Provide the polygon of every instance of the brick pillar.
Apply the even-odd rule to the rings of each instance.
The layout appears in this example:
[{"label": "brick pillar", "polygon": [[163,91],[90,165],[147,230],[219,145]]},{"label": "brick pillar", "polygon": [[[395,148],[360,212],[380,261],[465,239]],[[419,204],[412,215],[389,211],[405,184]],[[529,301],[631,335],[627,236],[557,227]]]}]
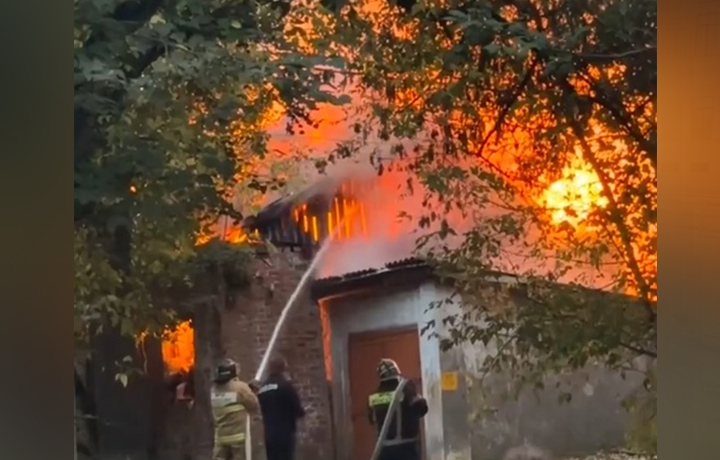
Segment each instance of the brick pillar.
[{"label": "brick pillar", "polygon": [[[259,260],[252,262],[250,269],[253,277],[251,287],[235,293],[233,306],[222,312],[222,340],[226,355],[240,363],[242,379],[249,380],[253,377],[259,365],[281,311],[297,285],[305,268],[296,255],[288,252],[271,254],[268,263]],[[298,460],[331,460],[333,456],[331,429],[330,403],[328,395],[328,387],[325,377],[322,326],[318,308],[310,299],[308,291],[297,300],[277,341],[276,351],[284,356],[288,362],[290,375],[297,387],[307,415],[300,423],[298,437]],[[258,418],[253,425],[254,460],[265,459],[262,443],[262,427]]]}]

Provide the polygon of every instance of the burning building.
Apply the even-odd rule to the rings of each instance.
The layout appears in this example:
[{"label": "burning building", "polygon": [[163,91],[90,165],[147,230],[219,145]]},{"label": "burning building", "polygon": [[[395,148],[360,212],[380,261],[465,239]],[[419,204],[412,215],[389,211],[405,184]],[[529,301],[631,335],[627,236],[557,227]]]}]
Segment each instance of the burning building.
[{"label": "burning building", "polygon": [[[453,287],[441,283],[422,260],[412,257],[413,239],[407,235],[412,226],[396,220],[397,205],[384,206],[396,197],[394,180],[363,177],[343,180],[326,179],[300,193],[276,200],[246,222],[238,232],[270,242],[271,249],[257,254],[248,267],[249,285],[227,286],[228,296],[200,301],[179,328],[166,334],[164,340],[146,343],[143,349],[150,376],[134,396],[118,396],[101,411],[144,423],[130,424],[133,432],[159,458],[205,458],[212,446],[212,424],[207,396],[214,362],[227,355],[240,363],[242,378],[250,380],[258,367],[283,308],[321,244],[334,234],[336,240],[314,283],[298,299],[279,338],[276,351],[286,358],[308,414],[299,427],[298,458],[322,460],[367,460],[376,436],[366,417],[366,399],[376,386],[375,367],[382,357],[395,359],[405,375],[418,383],[431,408],[424,420],[422,441],[424,460],[467,459],[500,459],[506,449],[527,441],[558,454],[583,454],[622,444],[627,421],[619,400],[642,383],[596,367],[563,377],[564,386],[573,390],[572,404],[557,405],[558,392],[551,383],[546,390],[522,393],[518,400],[508,401],[499,396],[509,383],[502,375],[479,375],[482,361],[493,352],[490,346],[465,344],[445,351],[440,342],[445,334],[442,318],[461,307],[441,302],[450,296]],[[257,419],[253,425],[253,459],[264,460],[262,424]],[[490,294],[490,301],[502,307],[511,306],[515,298]],[[151,409],[130,413],[129,398],[133,398]],[[116,431],[106,438],[119,445],[123,433]],[[509,279],[499,274],[491,282],[497,285],[507,284]]]},{"label": "burning building", "polygon": [[[221,315],[223,353],[240,361],[248,377],[256,370],[283,307],[317,249],[331,235],[337,235],[333,247],[312,285],[293,308],[278,343],[278,351],[288,359],[292,375],[309,410],[309,417],[302,425],[299,442],[300,458],[363,460],[370,456],[376,435],[366,418],[366,399],[376,386],[375,367],[382,357],[395,359],[406,376],[415,380],[427,399],[431,410],[424,420],[423,445],[425,459],[499,459],[508,448],[529,441],[557,454],[583,454],[623,444],[627,420],[620,401],[641,383],[640,379],[624,378],[599,366],[553,379],[574,397],[571,404],[558,405],[559,390],[549,381],[546,390],[521,393],[517,401],[502,399],[509,382],[501,375],[480,375],[481,364],[492,352],[492,345],[466,344],[444,351],[440,340],[447,335],[442,318],[459,312],[459,306],[442,302],[452,294],[452,287],[440,282],[426,263],[412,256],[413,240],[408,234],[410,227],[394,220],[385,204],[395,197],[386,181],[368,178],[338,181],[328,179],[297,194],[273,202],[245,225],[280,250],[255,269],[256,284],[238,294],[232,307]],[[523,299],[492,293],[485,294],[489,301],[504,309]],[[497,273],[489,283],[502,287],[517,279]],[[258,444],[255,458],[263,456]]]}]

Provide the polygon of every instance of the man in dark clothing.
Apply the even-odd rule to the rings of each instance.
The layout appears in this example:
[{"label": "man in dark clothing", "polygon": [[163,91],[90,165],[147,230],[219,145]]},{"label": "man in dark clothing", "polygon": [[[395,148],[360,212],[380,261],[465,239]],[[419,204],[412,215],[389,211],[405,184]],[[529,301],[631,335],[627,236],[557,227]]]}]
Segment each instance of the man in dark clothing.
[{"label": "man in dark clothing", "polygon": [[287,363],[282,357],[276,357],[269,364],[269,375],[258,391],[258,395],[263,419],[267,460],[292,460],[294,454],[297,420],[306,414],[302,407],[298,393],[286,374]]},{"label": "man in dark clothing", "polygon": [[[378,460],[420,460],[420,446],[419,439],[421,418],[428,412],[427,401],[418,394],[416,386],[412,381],[408,381],[399,397],[401,398],[395,409],[385,438],[382,442],[382,447]],[[380,382],[377,392],[370,395],[368,405],[370,422],[376,426],[379,435],[390,408],[394,392],[398,387],[401,377],[399,368],[393,360],[382,359],[377,369]]]}]

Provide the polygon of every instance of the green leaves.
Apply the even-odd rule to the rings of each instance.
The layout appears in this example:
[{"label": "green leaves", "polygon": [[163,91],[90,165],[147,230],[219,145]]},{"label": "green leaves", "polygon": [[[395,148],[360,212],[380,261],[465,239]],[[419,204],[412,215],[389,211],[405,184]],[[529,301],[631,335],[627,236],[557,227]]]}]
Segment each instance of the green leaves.
[{"label": "green leaves", "polygon": [[[240,217],[229,201],[233,192],[254,184],[276,188],[278,171],[258,172],[253,170],[266,155],[268,111],[282,105],[291,121],[305,120],[309,111],[319,102],[334,104],[348,103],[348,98],[327,94],[324,73],[315,66],[330,64],[340,68],[343,61],[291,50],[279,32],[286,3],[236,1],[219,3],[194,0],[175,2],[106,2],[95,0],[78,0],[75,4],[75,135],[76,333],[82,341],[108,321],[128,335],[172,321],[172,287],[204,274],[210,264],[198,261],[197,237],[221,216]],[[121,232],[114,231],[113,221],[122,221]]]},{"label": "green leaves", "polygon": [[[399,138],[414,147],[406,159],[423,195],[423,209],[403,210],[424,231],[417,248],[428,254],[440,277],[453,283],[466,314],[483,322],[447,320],[448,336],[442,347],[466,341],[497,345],[498,351],[482,368],[509,373],[530,386],[547,374],[599,362],[617,369],[634,356],[656,357],[654,317],[647,314],[656,288],[657,216],[656,155],[656,49],[657,45],[656,0],[564,1],[551,7],[544,2],[465,2],[443,11],[413,9],[411,33],[391,35],[387,23],[399,29],[411,22],[406,15],[389,15],[376,23],[371,18],[337,17],[334,40],[355,51],[348,63],[365,90],[385,97],[372,100],[372,134],[381,139]],[[561,190],[560,195],[573,197],[557,204],[550,203],[547,191],[589,182],[607,202],[583,200],[583,190]],[[508,294],[486,277],[497,272],[516,274],[517,284]],[[575,170],[580,157],[587,167],[573,176]],[[638,252],[643,254],[643,262],[631,262]]]}]

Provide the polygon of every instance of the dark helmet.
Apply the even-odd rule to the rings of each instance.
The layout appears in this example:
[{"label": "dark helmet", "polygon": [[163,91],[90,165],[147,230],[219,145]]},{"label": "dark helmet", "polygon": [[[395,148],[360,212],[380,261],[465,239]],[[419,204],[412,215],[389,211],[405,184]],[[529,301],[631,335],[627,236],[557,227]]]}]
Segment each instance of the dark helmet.
[{"label": "dark helmet", "polygon": [[224,359],[217,365],[216,370],[215,381],[218,383],[224,383],[229,381],[234,378],[238,376],[238,366],[236,362],[230,359]]},{"label": "dark helmet", "polygon": [[395,361],[390,359],[382,359],[379,364],[377,370],[378,377],[383,381],[397,379],[400,377],[400,371],[399,367]]}]

